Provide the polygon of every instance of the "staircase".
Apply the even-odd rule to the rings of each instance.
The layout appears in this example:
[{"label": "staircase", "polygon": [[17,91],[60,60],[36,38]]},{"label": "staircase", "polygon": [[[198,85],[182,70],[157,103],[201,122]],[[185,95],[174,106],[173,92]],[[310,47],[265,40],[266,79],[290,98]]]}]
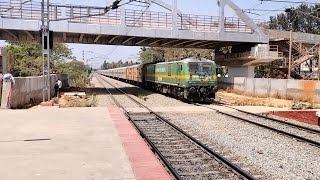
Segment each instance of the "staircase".
[{"label": "staircase", "polygon": [[292,67],[292,68],[297,66],[304,62],[306,62],[306,61],[311,59],[312,58],[316,56],[312,54],[307,53],[309,54],[302,55],[298,57],[297,57],[293,60]]},{"label": "staircase", "polygon": [[[313,71],[313,72],[304,77],[305,80],[313,80],[318,77],[316,74],[318,74],[318,70]],[[316,76],[315,75],[316,75]]]},{"label": "staircase", "polygon": [[[304,77],[303,76],[299,71],[301,64],[308,61],[313,59],[313,58],[318,56],[318,46],[320,43],[318,43],[313,46],[309,49],[308,48],[308,51],[306,47],[293,42],[292,44],[292,48],[293,52],[297,52],[292,55],[291,70],[291,77],[295,79],[304,79],[312,77],[310,76],[312,75]],[[289,65],[288,61],[286,61],[287,63],[283,63],[281,67],[282,68],[276,68],[274,69],[278,69],[287,74],[288,74],[288,63]],[[286,44],[289,45],[289,43],[287,40]]]},{"label": "staircase", "polygon": [[[305,79],[295,70],[291,70],[291,77],[294,79]],[[276,69],[281,71],[286,74],[288,74],[288,68],[289,70],[288,66],[281,66],[277,67],[273,67],[273,69]]]}]

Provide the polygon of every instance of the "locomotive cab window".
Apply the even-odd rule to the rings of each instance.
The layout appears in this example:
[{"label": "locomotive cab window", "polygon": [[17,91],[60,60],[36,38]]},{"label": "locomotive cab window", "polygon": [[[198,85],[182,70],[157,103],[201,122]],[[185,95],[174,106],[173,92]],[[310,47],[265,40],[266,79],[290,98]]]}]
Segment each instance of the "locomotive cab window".
[{"label": "locomotive cab window", "polygon": [[182,71],[183,66],[181,64],[180,67],[180,71]]},{"label": "locomotive cab window", "polygon": [[199,70],[199,64],[197,63],[189,63],[189,70],[190,74],[197,74]]},{"label": "locomotive cab window", "polygon": [[212,69],[212,64],[202,64],[202,72],[209,74],[211,73]]},{"label": "locomotive cab window", "polygon": [[171,76],[172,64],[168,64],[168,76]]}]

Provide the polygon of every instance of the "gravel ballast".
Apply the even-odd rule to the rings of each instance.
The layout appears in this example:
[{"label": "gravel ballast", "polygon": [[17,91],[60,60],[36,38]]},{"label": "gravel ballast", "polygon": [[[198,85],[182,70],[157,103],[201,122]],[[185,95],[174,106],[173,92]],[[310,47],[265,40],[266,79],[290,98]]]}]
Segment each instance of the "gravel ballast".
[{"label": "gravel ballast", "polygon": [[[211,111],[212,112],[190,113],[163,113],[162,116],[167,117],[175,124],[183,129],[199,140],[226,157],[236,162],[239,166],[244,167],[248,171],[262,179],[320,179],[320,148],[315,147],[303,142],[296,141],[296,140],[256,126],[251,124],[246,123],[227,116]],[[172,98],[153,92],[138,88],[132,85],[109,78],[103,77],[119,88],[120,87],[134,98],[149,107],[179,107],[183,108],[187,106],[195,106]],[[124,98],[121,102],[124,107],[132,107],[133,103]],[[113,88],[109,85],[105,84],[109,88]],[[117,98],[122,98],[119,94]]]},{"label": "gravel ballast", "polygon": [[96,91],[96,106],[99,107],[107,107],[109,105],[115,105],[112,99],[107,91],[106,91],[104,86],[99,82],[97,78],[93,76],[91,80],[91,84],[92,84],[94,88],[92,89],[96,88],[95,93]]},{"label": "gravel ballast", "polygon": [[277,129],[297,135],[320,143],[320,137],[318,133],[313,133],[303,130],[301,130],[295,127],[293,127],[266,119],[252,115],[241,112],[235,111],[236,112],[227,113],[238,117],[239,117],[243,118],[252,122],[254,122],[270,127]]},{"label": "gravel ballast", "polygon": [[239,157],[240,164],[251,165],[248,170],[254,174],[260,174],[260,170],[264,174],[262,179],[319,179],[320,175],[320,148],[315,147],[305,143],[299,142],[295,140],[246,123],[240,122],[232,118],[213,112],[211,113],[191,114],[173,113],[169,114],[167,113],[162,115],[169,118],[173,123],[182,128],[192,135],[196,137],[201,141],[204,142],[214,149],[220,151],[227,156]]},{"label": "gravel ballast", "polygon": [[166,107],[175,106],[173,107],[182,106],[193,106],[193,105],[183,102],[180,100],[169,97],[158,93],[143,89],[133,85],[123,82],[110,78],[101,76],[105,79],[117,87],[123,90],[138,101],[143,104],[149,107]]}]

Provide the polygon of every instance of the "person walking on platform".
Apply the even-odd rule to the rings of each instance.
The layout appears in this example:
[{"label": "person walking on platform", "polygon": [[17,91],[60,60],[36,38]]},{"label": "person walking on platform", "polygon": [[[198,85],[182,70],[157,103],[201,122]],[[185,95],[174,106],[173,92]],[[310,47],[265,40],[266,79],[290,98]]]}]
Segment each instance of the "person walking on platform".
[{"label": "person walking on platform", "polygon": [[55,96],[59,98],[60,96],[61,89],[62,87],[62,83],[60,79],[58,79],[55,84],[54,86],[55,92]]}]

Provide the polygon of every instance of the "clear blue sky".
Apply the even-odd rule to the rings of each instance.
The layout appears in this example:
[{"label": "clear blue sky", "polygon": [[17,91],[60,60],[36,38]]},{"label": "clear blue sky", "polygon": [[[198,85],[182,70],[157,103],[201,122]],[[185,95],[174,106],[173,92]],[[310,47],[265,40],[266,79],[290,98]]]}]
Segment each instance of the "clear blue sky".
[{"label": "clear blue sky", "polygon": [[[85,52],[85,59],[110,54],[107,62],[116,61],[121,59],[124,60],[132,60],[137,59],[140,47],[113,46],[101,45],[94,45],[72,44],[68,44],[69,47],[73,49],[74,54],[78,60],[82,60],[82,51],[90,51],[98,53],[98,55],[94,55],[93,53]],[[178,8],[182,11],[187,14],[210,15],[218,16],[218,6],[216,0],[178,0]],[[284,10],[284,8],[293,6],[297,6],[299,4],[287,3],[266,2],[262,2],[259,0],[233,0],[240,8],[245,9],[261,9],[268,10],[272,9],[277,10]],[[75,0],[50,0],[50,2],[59,3],[64,1],[68,4],[79,4],[84,5],[99,6],[103,7],[108,4],[114,1],[112,0],[81,0],[83,1]],[[259,19],[268,20],[270,15],[274,15],[281,12],[270,12],[254,11],[255,14],[248,14],[251,18]],[[99,67],[105,59],[103,58],[96,58],[88,63],[91,64],[95,67]],[[158,7],[154,4],[150,6],[150,10],[159,11],[167,11],[163,9]],[[300,1],[316,3],[319,0],[291,0],[294,1]],[[233,12],[228,8],[226,10],[228,16],[235,16]],[[144,9],[144,7],[131,6],[127,6],[126,8],[137,9]],[[165,2],[170,3],[173,1],[171,0],[164,0]],[[0,46],[3,45],[3,41],[0,42]]]}]

